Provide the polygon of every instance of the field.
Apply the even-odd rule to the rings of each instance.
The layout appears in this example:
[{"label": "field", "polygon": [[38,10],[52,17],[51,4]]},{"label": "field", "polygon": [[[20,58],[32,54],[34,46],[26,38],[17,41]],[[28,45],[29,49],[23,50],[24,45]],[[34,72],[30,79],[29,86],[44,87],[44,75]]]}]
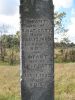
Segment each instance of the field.
[{"label": "field", "polygon": [[62,63],[64,64],[56,64],[55,67],[55,100],[75,100],[75,63],[70,63],[66,64]]},{"label": "field", "polygon": [[20,84],[19,79],[20,81],[19,75],[20,77],[19,72],[19,67],[17,66],[6,66],[8,65],[4,66],[3,65],[1,66],[0,67],[0,100],[20,100]]},{"label": "field", "polygon": [[[75,63],[69,63],[65,64],[63,63],[61,64],[55,64],[55,100],[75,100]],[[7,66],[1,65],[0,68],[0,100],[21,100],[20,95],[20,77],[19,70],[19,66],[11,66],[5,65]]]}]

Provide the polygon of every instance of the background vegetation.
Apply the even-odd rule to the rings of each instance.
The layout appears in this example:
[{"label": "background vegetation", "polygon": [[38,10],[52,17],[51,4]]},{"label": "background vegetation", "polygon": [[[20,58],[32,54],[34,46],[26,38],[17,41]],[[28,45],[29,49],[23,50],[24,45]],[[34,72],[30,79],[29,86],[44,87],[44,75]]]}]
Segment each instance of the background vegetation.
[{"label": "background vegetation", "polygon": [[[63,12],[61,13],[56,12],[54,15],[54,23],[55,29],[54,27],[55,32],[55,36],[57,33],[59,35],[60,34],[61,41],[60,42],[56,42],[55,40],[55,56],[54,54],[55,59],[55,62],[61,63],[62,62],[75,62],[75,44],[70,41],[67,36],[67,31],[69,30],[65,28],[64,25],[63,21],[65,16],[67,15]],[[19,58],[21,57],[19,57],[20,41],[20,33],[19,31],[15,32],[17,33],[12,35],[3,34],[3,33],[8,31],[8,27],[3,25],[4,26],[0,28],[1,35],[0,36],[0,62],[7,63],[11,65],[15,64],[19,64]],[[56,40],[58,40],[58,39],[56,36],[55,39]]]},{"label": "background vegetation", "polygon": [[[19,57],[20,59],[19,55],[20,51],[19,53],[20,45],[19,47],[20,41],[20,34],[18,31],[16,34],[12,35],[2,35],[0,38],[0,62],[3,63],[7,63],[11,65],[15,64],[19,64]],[[69,44],[68,39],[65,38],[64,40],[59,43],[60,42],[55,42],[55,53],[54,58],[55,56],[55,62],[59,63],[66,62],[66,63],[69,62],[75,62],[75,44],[70,42]]]},{"label": "background vegetation", "polygon": [[[20,40],[20,32],[18,31],[17,30],[16,34],[10,35],[2,34],[8,30],[6,29],[8,28],[4,27],[0,29],[1,34],[0,37],[0,100],[21,100],[20,93],[20,69],[18,65],[19,65],[19,56],[20,50],[19,52],[20,46],[19,48]],[[75,100],[75,68],[75,44],[70,41],[69,40],[67,36],[64,37],[63,36],[60,42],[55,42],[55,52],[54,56],[55,62],[55,100]],[[69,30],[65,29],[65,28],[63,24],[63,18],[64,18],[66,14],[63,12],[64,13],[60,13],[56,12],[54,17],[55,21],[54,19],[55,30],[55,34],[60,34],[60,35],[68,33],[66,32]],[[57,39],[56,37],[55,40]]]}]

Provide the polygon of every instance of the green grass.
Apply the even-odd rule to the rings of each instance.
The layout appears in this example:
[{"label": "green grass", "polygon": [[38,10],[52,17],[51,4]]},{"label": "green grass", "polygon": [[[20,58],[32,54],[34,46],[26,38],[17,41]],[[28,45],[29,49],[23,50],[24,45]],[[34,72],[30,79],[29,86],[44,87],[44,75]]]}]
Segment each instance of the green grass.
[{"label": "green grass", "polygon": [[[75,100],[75,63],[67,63],[69,64],[65,63],[67,64],[61,63],[63,64],[55,64],[55,100]],[[19,66],[9,66],[1,65],[0,68],[0,100],[21,100],[20,95],[20,80],[19,75],[20,77],[19,70]]]}]

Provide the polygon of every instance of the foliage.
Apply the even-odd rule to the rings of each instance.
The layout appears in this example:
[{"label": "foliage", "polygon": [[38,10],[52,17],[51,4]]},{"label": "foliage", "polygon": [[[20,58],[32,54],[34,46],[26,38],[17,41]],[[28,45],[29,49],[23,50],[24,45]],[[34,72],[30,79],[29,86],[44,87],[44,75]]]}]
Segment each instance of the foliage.
[{"label": "foliage", "polygon": [[62,62],[75,62],[75,48],[67,48],[69,49],[65,48],[67,49],[57,49],[58,52],[56,53],[55,51],[55,62],[61,63]]},{"label": "foliage", "polygon": [[0,52],[1,56],[0,54],[0,60],[4,62],[7,62],[11,65],[18,63],[19,63],[19,47],[20,41],[19,36],[20,38],[19,33],[18,31],[16,34],[12,35],[2,35],[0,38]]},{"label": "foliage", "polygon": [[[19,56],[20,42],[20,32],[18,31],[17,30],[16,34],[10,35],[2,34],[2,32],[6,32],[4,31],[8,30],[7,28],[3,26],[2,29],[3,31],[1,31],[0,44],[0,60],[4,62],[9,63],[11,65],[18,63],[19,63]],[[75,45],[73,44],[75,43],[70,43],[69,38],[68,40],[68,36],[67,38],[66,35],[64,35],[69,30],[65,29],[63,22],[63,18],[67,15],[63,12],[61,13],[55,12],[54,17],[55,32],[55,34],[57,34],[62,33],[64,36],[64,38],[62,35],[62,39],[59,44],[58,42],[56,43],[55,44],[55,48],[58,48],[56,47],[60,48],[60,50],[58,54],[55,53],[55,61],[58,62],[65,62],[63,61],[68,62],[68,59],[71,61],[73,61],[71,62],[75,61],[71,56],[72,56],[72,53],[69,52],[73,52],[74,54],[74,51],[69,51],[68,53],[68,46],[69,48]],[[67,59],[67,55],[69,55],[69,56]]]},{"label": "foliage", "polygon": [[56,12],[54,14],[54,20],[55,30],[55,34],[63,33],[68,31],[69,30],[65,29],[63,22],[63,18],[67,15],[66,14],[65,12],[60,13]]},{"label": "foliage", "polygon": [[[68,38],[67,36],[67,32],[68,30],[69,29],[65,28],[64,19],[66,17],[66,13],[65,12],[59,13],[61,12],[55,12],[54,17],[54,26],[55,24],[54,33],[55,33],[54,38],[55,42],[58,41],[62,40],[63,42],[64,40],[64,38]],[[64,37],[64,36],[65,36],[66,37]]]},{"label": "foliage", "polygon": [[1,40],[4,45],[5,43],[5,47],[8,48],[16,47],[16,50],[19,45],[20,40],[18,34],[16,32],[16,35],[3,35],[0,37],[0,41]]}]

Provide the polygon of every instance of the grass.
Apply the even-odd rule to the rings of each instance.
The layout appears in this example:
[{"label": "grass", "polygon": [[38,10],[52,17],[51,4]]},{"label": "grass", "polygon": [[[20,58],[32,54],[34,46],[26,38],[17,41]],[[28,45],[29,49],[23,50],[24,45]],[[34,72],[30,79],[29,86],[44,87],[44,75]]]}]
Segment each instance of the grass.
[{"label": "grass", "polygon": [[19,67],[17,66],[0,66],[0,100],[20,100],[20,84],[19,79],[20,81],[19,76]]},{"label": "grass", "polygon": [[[61,63],[63,64],[55,64],[55,100],[75,100],[75,63],[67,63],[69,64],[65,63],[67,64]],[[19,79],[20,81],[19,75],[20,77],[19,72],[19,67],[17,66],[9,66],[1,65],[0,68],[0,100],[21,100],[20,95],[20,83]]]},{"label": "grass", "polygon": [[55,100],[75,100],[75,63],[70,63],[66,64],[68,63],[64,64],[65,63],[61,64],[56,64],[55,67]]}]

